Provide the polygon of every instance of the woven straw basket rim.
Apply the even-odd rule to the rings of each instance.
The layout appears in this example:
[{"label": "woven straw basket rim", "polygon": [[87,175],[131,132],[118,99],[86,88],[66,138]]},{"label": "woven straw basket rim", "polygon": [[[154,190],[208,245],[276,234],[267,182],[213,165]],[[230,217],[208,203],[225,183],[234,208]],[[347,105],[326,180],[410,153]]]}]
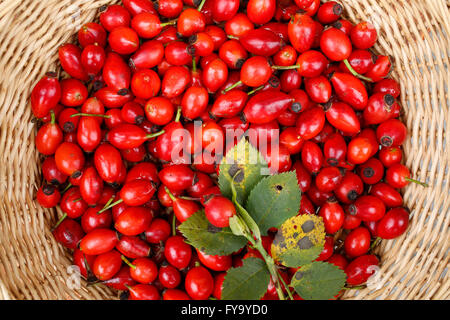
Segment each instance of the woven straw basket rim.
[{"label": "woven straw basket rim", "polygon": [[[368,20],[380,31],[376,51],[390,56],[394,63],[392,76],[400,82],[402,93],[400,99],[404,112],[403,118],[409,130],[409,138],[404,148],[406,157],[405,162],[416,179],[429,182],[430,188],[424,188],[410,184],[404,191],[405,204],[411,209],[411,222],[407,233],[395,240],[383,241],[377,250],[382,260],[379,277],[374,285],[360,291],[348,291],[343,297],[349,299],[446,299],[450,297],[448,268],[450,235],[449,229],[450,139],[449,87],[450,15],[449,10],[450,0],[342,0],[348,18],[352,21]],[[64,43],[76,41],[74,35],[82,24],[96,19],[100,6],[119,2],[104,0],[5,0],[0,2],[0,138],[0,299],[112,299],[117,297],[117,293],[103,286],[86,287],[83,281],[79,287],[69,284],[71,262],[70,253],[55,242],[49,229],[62,214],[60,210],[45,210],[35,202],[34,197],[42,179],[40,175],[40,159],[34,144],[36,129],[29,104],[29,96],[33,86],[46,71],[58,69],[57,47]]]}]

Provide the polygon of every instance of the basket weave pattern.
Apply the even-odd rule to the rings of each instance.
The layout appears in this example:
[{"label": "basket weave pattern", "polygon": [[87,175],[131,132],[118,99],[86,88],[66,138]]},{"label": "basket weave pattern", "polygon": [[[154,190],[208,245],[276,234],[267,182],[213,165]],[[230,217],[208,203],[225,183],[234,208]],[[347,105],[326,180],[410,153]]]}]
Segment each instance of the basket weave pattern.
[{"label": "basket weave pattern", "polygon": [[[346,14],[351,21],[367,20],[373,23],[379,31],[379,41],[375,48],[378,52],[392,56],[394,67],[392,76],[400,82],[402,91],[400,99],[404,112],[403,118],[409,130],[409,138],[404,147],[407,165],[416,179],[429,182],[429,189],[411,184],[403,191],[406,204],[411,210],[411,224],[407,233],[395,240],[383,241],[377,250],[382,260],[378,287],[345,293],[344,299],[450,299],[449,273],[444,271],[449,264],[450,176],[450,106],[449,87],[450,25],[449,0],[342,0]],[[96,18],[99,6],[119,2],[104,0],[2,0],[0,4],[0,264],[0,299],[109,299],[117,297],[115,293],[104,286],[87,286],[82,282],[79,289],[70,289],[66,282],[68,275],[67,267],[71,265],[70,254],[53,239],[50,229],[61,215],[61,211],[42,209],[33,198],[41,183],[39,155],[34,144],[36,130],[28,100],[33,86],[46,71],[59,70],[57,48],[63,43],[76,41],[75,35],[81,25]]]}]

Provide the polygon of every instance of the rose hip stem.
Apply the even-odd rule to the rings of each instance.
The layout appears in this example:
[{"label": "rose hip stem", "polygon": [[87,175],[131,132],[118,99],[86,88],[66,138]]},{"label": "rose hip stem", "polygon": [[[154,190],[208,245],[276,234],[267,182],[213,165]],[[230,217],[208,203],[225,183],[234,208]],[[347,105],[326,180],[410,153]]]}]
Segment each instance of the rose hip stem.
[{"label": "rose hip stem", "polygon": [[76,114],[73,114],[69,117],[82,116],[90,116],[97,117],[108,118],[108,120],[111,116],[110,115],[98,114],[79,113],[74,113]]},{"label": "rose hip stem", "polygon": [[206,0],[202,0],[202,1],[198,7],[197,10],[200,11],[201,11],[203,7],[206,2]]},{"label": "rose hip stem", "polygon": [[370,78],[364,76],[355,71],[347,59],[344,59],[343,61],[346,66],[353,75],[359,78],[368,82],[372,82],[374,81]]},{"label": "rose hip stem", "polygon": [[131,263],[124,255],[121,255],[121,258],[125,263],[126,264],[131,268],[135,269],[137,267]]}]

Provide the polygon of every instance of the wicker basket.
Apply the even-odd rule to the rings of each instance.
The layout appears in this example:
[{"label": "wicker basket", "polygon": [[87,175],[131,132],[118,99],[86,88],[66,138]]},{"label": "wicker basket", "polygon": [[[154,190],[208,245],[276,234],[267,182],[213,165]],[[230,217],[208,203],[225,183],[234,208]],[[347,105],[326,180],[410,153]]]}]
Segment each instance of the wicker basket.
[{"label": "wicker basket", "polygon": [[[406,234],[395,240],[383,241],[377,253],[383,258],[377,286],[357,292],[349,290],[343,298],[370,299],[445,299],[450,297],[448,268],[450,235],[449,228],[450,141],[449,54],[450,25],[449,0],[343,0],[347,15],[353,21],[368,20],[376,26],[380,35],[376,50],[392,57],[394,64],[393,76],[401,83],[401,101],[410,135],[405,147],[406,162],[415,177],[431,184],[425,189],[412,183],[404,191],[406,205],[411,208],[411,226]],[[0,183],[0,299],[111,299],[118,295],[104,286],[85,287],[85,282],[75,289],[67,281],[70,276],[70,254],[53,239],[50,229],[62,212],[44,210],[34,200],[35,193],[41,182],[39,156],[34,143],[36,131],[29,103],[29,97],[32,87],[45,72],[58,68],[57,47],[66,42],[75,41],[74,35],[82,24],[95,19],[100,6],[119,1],[97,0],[2,0],[0,4],[0,125]]]}]

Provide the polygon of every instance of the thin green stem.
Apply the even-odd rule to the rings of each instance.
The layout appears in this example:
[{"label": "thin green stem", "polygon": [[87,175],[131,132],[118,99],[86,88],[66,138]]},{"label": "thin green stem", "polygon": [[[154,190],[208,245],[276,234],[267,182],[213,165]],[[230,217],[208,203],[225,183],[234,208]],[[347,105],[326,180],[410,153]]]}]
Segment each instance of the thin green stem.
[{"label": "thin green stem", "polygon": [[200,11],[201,11],[203,7],[206,2],[206,0],[202,0],[202,1],[198,7],[197,10]]},{"label": "thin green stem", "polygon": [[[109,206],[112,202],[114,200],[115,196],[112,196],[105,205],[104,208]],[[102,212],[98,211],[97,214],[98,215]]]},{"label": "thin green stem", "polygon": [[176,234],[176,217],[175,213],[173,213],[172,222],[172,235],[175,236]]},{"label": "thin green stem", "polygon": [[192,59],[192,72],[195,73],[197,72],[197,67],[195,55]]},{"label": "thin green stem", "polygon": [[223,94],[224,94],[229,91],[237,87],[242,84],[242,82],[240,79],[239,81],[235,83],[229,87],[223,90],[222,93]]},{"label": "thin green stem", "polygon": [[405,177],[405,180],[411,182],[418,184],[424,187],[428,187],[430,186],[426,183],[410,178]]},{"label": "thin green stem", "polygon": [[272,69],[279,70],[286,70],[297,69],[301,66],[297,65],[285,66],[278,66],[274,65],[276,66],[271,66]]},{"label": "thin green stem", "polygon": [[72,184],[70,183],[69,183],[62,192],[63,193],[65,193],[71,186],[72,188]]},{"label": "thin green stem", "polygon": [[239,40],[239,37],[232,35],[227,35],[228,38],[231,39],[235,40]]},{"label": "thin green stem", "polygon": [[[285,298],[278,276],[277,268],[274,261],[271,256],[267,253],[262,244],[260,232],[258,225],[255,223],[253,219],[246,210],[237,200],[237,193],[234,184],[234,178],[240,172],[237,172],[230,182],[232,193],[232,202],[236,205],[238,213],[237,213],[244,223],[250,232],[245,232],[245,236],[255,249],[259,251],[264,260],[271,275],[272,281],[274,282],[278,296],[280,300],[285,300]],[[255,241],[254,236],[256,239]]]},{"label": "thin green stem", "polygon": [[131,268],[135,269],[137,267],[131,263],[124,255],[121,255],[121,258],[125,263],[126,264]]},{"label": "thin green stem", "polygon": [[346,66],[353,75],[365,81],[372,82],[374,81],[370,78],[364,76],[355,71],[347,59],[343,60],[343,61]]},{"label": "thin green stem", "polygon": [[373,242],[371,245],[369,250],[372,250],[379,244],[382,239],[379,237],[377,237]]},{"label": "thin green stem", "polygon": [[51,124],[55,124],[55,120],[56,122],[55,117],[56,119],[54,111],[52,109],[50,112],[51,118],[50,124],[51,122]]},{"label": "thin green stem", "polygon": [[70,116],[72,119],[72,117],[81,116],[88,116],[97,117],[108,118],[108,120],[111,116],[110,115],[98,114],[81,113],[77,113]]},{"label": "thin green stem", "polygon": [[170,198],[173,202],[177,200],[175,197],[166,186],[164,187],[167,194],[168,194]]},{"label": "thin green stem", "polygon": [[294,300],[294,298],[290,290],[280,273],[278,272],[277,274],[279,279],[283,285],[286,289],[287,292],[290,299],[290,300]]},{"label": "thin green stem", "polygon": [[264,88],[266,86],[262,85],[258,87],[247,93],[249,95],[251,95],[260,90]]},{"label": "thin green stem", "polygon": [[174,121],[177,122],[179,122],[181,117],[181,107],[178,107],[175,119]]},{"label": "thin green stem", "polygon": [[96,213],[99,214],[109,209],[110,209],[116,205],[122,203],[123,201],[123,199],[120,199],[108,205],[105,205],[101,210]]},{"label": "thin green stem", "polygon": [[278,296],[280,300],[285,300],[285,298],[282,287],[280,282],[278,273],[277,268],[272,257],[270,257],[262,245],[262,241],[257,241],[255,244],[255,248],[260,252],[262,256],[265,261],[269,271],[271,275],[272,281],[274,282]]},{"label": "thin green stem", "polygon": [[164,23],[161,23],[160,26],[163,27],[171,25],[175,25],[177,23],[178,19],[175,19],[168,21]]},{"label": "thin green stem", "polygon": [[149,139],[157,137],[165,133],[165,130],[161,130],[161,131],[151,134],[146,135],[146,138]]},{"label": "thin green stem", "polygon": [[57,222],[54,227],[53,227],[51,231],[53,231],[64,221],[67,216],[67,215],[65,212]]}]

